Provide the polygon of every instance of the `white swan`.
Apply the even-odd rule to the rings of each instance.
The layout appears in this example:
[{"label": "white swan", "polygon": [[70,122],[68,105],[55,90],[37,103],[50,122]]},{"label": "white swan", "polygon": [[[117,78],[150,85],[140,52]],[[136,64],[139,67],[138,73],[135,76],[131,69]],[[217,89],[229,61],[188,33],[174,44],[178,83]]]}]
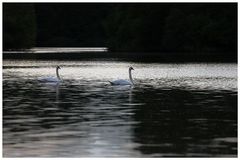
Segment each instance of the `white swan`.
[{"label": "white swan", "polygon": [[57,66],[56,69],[56,73],[57,77],[47,77],[39,78],[38,81],[43,82],[60,82],[61,80],[61,78],[60,78],[58,70],[61,69],[60,66]]},{"label": "white swan", "polygon": [[133,69],[134,71],[133,67],[129,67],[129,77],[130,81],[121,79],[120,80],[110,81],[109,81],[111,85],[134,85],[131,72]]}]

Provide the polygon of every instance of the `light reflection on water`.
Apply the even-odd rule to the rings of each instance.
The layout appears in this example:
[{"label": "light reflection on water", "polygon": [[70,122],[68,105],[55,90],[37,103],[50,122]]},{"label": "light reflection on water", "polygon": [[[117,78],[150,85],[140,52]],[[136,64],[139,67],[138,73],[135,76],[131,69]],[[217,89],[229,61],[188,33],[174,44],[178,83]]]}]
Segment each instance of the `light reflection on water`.
[{"label": "light reflection on water", "polygon": [[[3,157],[10,157],[160,157],[164,156],[177,157],[187,156],[200,157],[237,157],[237,64],[173,64],[139,63],[114,61],[4,61],[3,72]],[[128,78],[127,69],[130,65],[134,67],[133,77],[136,84],[134,87],[116,87],[108,85],[108,81],[120,78]],[[36,79],[44,76],[55,75],[55,65],[61,65],[60,75],[65,80],[59,84],[46,84],[38,83]]]}]

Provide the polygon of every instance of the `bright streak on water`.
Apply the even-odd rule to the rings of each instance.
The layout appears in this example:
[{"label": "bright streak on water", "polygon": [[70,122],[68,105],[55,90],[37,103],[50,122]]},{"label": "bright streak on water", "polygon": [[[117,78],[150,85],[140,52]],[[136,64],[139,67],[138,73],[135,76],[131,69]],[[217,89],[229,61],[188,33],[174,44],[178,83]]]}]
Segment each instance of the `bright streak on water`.
[{"label": "bright streak on water", "polygon": [[83,53],[90,52],[106,52],[109,50],[105,47],[94,47],[96,48],[92,47],[91,48],[83,47],[76,47],[72,48],[68,47],[61,48],[57,47],[35,47],[37,48],[32,48],[27,50],[21,51],[14,51],[16,50],[8,51],[4,51],[4,53],[38,53],[36,54],[43,53],[81,53],[85,52]]}]

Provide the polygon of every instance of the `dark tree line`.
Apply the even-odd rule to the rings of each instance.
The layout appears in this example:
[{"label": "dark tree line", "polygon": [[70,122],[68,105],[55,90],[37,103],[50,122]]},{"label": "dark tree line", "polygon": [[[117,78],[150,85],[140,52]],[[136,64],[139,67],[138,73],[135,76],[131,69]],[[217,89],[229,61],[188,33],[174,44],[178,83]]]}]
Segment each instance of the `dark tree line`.
[{"label": "dark tree line", "polygon": [[88,47],[101,46],[105,46],[106,40],[105,32],[103,26],[104,21],[106,17],[108,7],[104,5],[98,4],[73,4],[69,3],[65,4],[43,4],[35,4],[36,13],[37,17],[38,28],[37,33],[38,37],[37,38],[37,44],[40,46],[55,46],[60,47],[64,46],[77,47],[81,46],[83,47],[90,46]]},{"label": "dark tree line", "polygon": [[3,45],[4,49],[21,48],[28,48],[36,46],[61,47],[94,47],[107,46],[111,51],[124,52],[230,52],[236,55],[237,47],[237,3],[76,3],[35,3],[31,4],[17,3],[3,3]]},{"label": "dark tree line", "polygon": [[3,8],[3,49],[14,49],[18,48],[21,49],[28,48],[32,47],[36,45],[36,30],[37,28],[36,23],[36,19],[34,5],[32,4],[17,4],[13,3],[9,4],[4,3]]}]

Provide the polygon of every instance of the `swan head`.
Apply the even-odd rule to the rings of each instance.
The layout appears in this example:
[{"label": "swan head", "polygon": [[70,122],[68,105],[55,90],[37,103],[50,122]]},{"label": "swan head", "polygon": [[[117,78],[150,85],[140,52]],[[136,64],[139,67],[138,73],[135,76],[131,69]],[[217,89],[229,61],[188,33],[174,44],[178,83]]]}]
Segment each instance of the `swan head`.
[{"label": "swan head", "polygon": [[133,70],[135,69],[131,66],[130,68],[129,66],[129,70]]},{"label": "swan head", "polygon": [[59,66],[55,67],[58,69],[61,69],[61,67]]}]

